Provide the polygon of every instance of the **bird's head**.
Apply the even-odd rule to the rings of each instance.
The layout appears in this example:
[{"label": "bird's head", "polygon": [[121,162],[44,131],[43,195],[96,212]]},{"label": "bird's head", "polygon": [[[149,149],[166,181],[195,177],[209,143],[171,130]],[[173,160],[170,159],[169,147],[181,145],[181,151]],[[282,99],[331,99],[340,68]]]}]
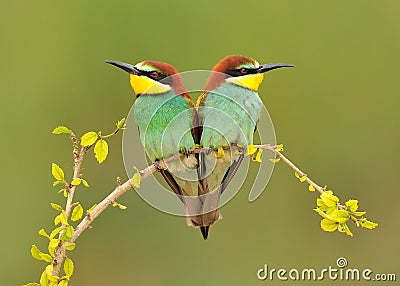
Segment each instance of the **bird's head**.
[{"label": "bird's head", "polygon": [[240,86],[257,92],[259,87],[263,79],[264,73],[271,70],[284,67],[292,67],[295,65],[287,64],[260,64],[252,58],[238,55],[232,55],[224,58],[214,66],[213,71],[206,84],[205,90],[210,91],[216,88],[224,82],[226,82]]},{"label": "bird's head", "polygon": [[153,95],[164,93],[173,89],[176,94],[180,94],[186,97],[191,98],[187,93],[180,76],[177,70],[171,65],[166,63],[147,60],[139,63],[134,66],[133,65],[121,62],[107,60],[106,62],[119,68],[129,73],[131,86],[137,96],[144,94]]}]

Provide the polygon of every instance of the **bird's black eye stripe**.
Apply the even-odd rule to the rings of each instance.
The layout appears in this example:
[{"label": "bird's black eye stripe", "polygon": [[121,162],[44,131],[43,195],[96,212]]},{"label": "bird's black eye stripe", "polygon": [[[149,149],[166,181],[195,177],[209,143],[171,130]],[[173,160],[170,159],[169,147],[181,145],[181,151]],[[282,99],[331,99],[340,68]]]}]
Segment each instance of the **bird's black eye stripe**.
[{"label": "bird's black eye stripe", "polygon": [[233,77],[243,76],[244,75],[249,74],[253,74],[257,73],[257,69],[245,68],[240,68],[238,69],[230,70],[226,72],[229,75]]},{"label": "bird's black eye stripe", "polygon": [[162,79],[166,78],[166,76],[160,72],[156,71],[141,71],[144,75],[152,79],[157,81],[161,81]]}]

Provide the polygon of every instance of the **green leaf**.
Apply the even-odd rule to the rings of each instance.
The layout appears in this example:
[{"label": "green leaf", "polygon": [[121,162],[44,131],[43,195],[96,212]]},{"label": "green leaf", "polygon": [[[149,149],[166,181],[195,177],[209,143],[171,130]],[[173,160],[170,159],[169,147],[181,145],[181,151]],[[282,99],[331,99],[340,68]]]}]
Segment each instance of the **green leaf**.
[{"label": "green leaf", "polygon": [[42,256],[43,260],[50,263],[51,262],[53,261],[52,255],[51,257],[49,254],[44,254],[43,252]]},{"label": "green leaf", "polygon": [[48,282],[46,270],[44,270],[41,275],[40,279],[39,283],[40,281],[40,286],[47,286],[49,285]]},{"label": "green leaf", "polygon": [[341,224],[342,224],[348,221],[350,217],[349,213],[345,210],[336,210],[330,214],[331,219],[332,219],[337,222]]},{"label": "green leaf", "polygon": [[140,188],[141,178],[141,174],[138,172],[134,174],[131,180],[132,185],[136,188]]},{"label": "green leaf", "polygon": [[46,267],[45,271],[47,275],[47,279],[52,282],[58,282],[59,278],[58,276],[54,276],[52,275],[53,269],[53,265],[51,264]]},{"label": "green leaf", "polygon": [[358,200],[348,200],[345,204],[348,209],[352,212],[356,212],[358,208]]},{"label": "green leaf", "polygon": [[120,120],[116,123],[116,127],[119,129],[124,129],[125,127],[125,125],[126,119],[124,118]]},{"label": "green leaf", "polygon": [[67,197],[68,195],[66,188],[62,188],[64,189],[61,189],[57,192],[59,193],[63,193],[64,197]]},{"label": "green leaf", "polygon": [[61,226],[56,228],[51,232],[51,233],[49,237],[51,239],[53,239],[59,232],[65,228],[65,226]]},{"label": "green leaf", "polygon": [[60,134],[72,134],[72,131],[66,127],[64,126],[57,126],[57,127],[53,129],[52,133],[57,135]]},{"label": "green leaf", "polygon": [[87,212],[89,212],[93,211],[93,210],[97,205],[98,204],[94,204],[92,207],[87,210]]},{"label": "green leaf", "polygon": [[97,133],[92,131],[93,132],[88,132],[84,134],[81,138],[81,145],[84,146],[90,146],[94,144],[98,138],[98,134]]},{"label": "green leaf", "polygon": [[38,260],[43,260],[41,253],[42,254],[43,254],[38,248],[36,245],[32,245],[31,249],[31,253],[32,257]]},{"label": "green leaf", "polygon": [[338,230],[343,233],[345,233],[350,236],[353,236],[353,234],[350,230],[347,224],[345,223],[343,224],[339,224]]},{"label": "green leaf", "polygon": [[50,238],[46,231],[42,228],[42,229],[39,230],[38,234],[47,238]]},{"label": "green leaf", "polygon": [[74,230],[73,226],[67,226],[64,233],[62,234],[61,239],[64,241],[70,241],[72,237]]},{"label": "green leaf", "polygon": [[63,181],[60,181],[58,180],[53,182],[53,186],[56,186],[63,183]]},{"label": "green leaf", "polygon": [[122,210],[128,209],[127,208],[127,207],[121,204],[115,202],[115,204],[114,202],[112,206],[115,207],[117,207]]},{"label": "green leaf", "polygon": [[257,156],[256,154],[255,161],[258,162],[262,162],[261,157],[263,150],[262,149],[258,149]]},{"label": "green leaf", "polygon": [[355,211],[357,212],[352,212],[353,215],[358,216],[362,216],[366,214],[366,212],[364,211]]},{"label": "green leaf", "polygon": [[276,146],[275,150],[278,152],[283,152],[284,148],[283,149],[283,144],[279,144],[281,145]]},{"label": "green leaf", "polygon": [[83,179],[81,179],[82,182],[85,187],[89,187],[89,185],[87,181]]},{"label": "green leaf", "polygon": [[54,203],[51,203],[51,207],[57,211],[61,211],[60,212],[64,209],[59,205]]},{"label": "green leaf", "polygon": [[79,204],[75,206],[72,212],[71,219],[72,221],[76,221],[81,219],[83,214],[83,207]]},{"label": "green leaf", "polygon": [[64,244],[65,249],[70,251],[74,249],[75,247],[75,243],[70,243],[65,245]]},{"label": "green leaf", "polygon": [[81,181],[81,178],[75,178],[71,183],[71,185],[76,186],[80,185]]},{"label": "green leaf", "polygon": [[62,169],[57,164],[53,163],[52,164],[52,175],[55,179],[59,181],[63,181],[64,179],[64,173]]},{"label": "green leaf", "polygon": [[48,245],[48,250],[51,255],[54,256],[55,249],[57,248],[60,242],[58,239],[54,239],[50,240],[50,241]]},{"label": "green leaf", "polygon": [[246,155],[251,155],[255,153],[258,149],[258,147],[254,145],[251,144],[247,146],[247,150]]},{"label": "green leaf", "polygon": [[56,225],[60,223],[65,225],[69,225],[67,219],[66,220],[66,215],[64,210],[63,209],[59,215],[55,217],[54,222],[55,226]]},{"label": "green leaf", "polygon": [[332,232],[338,229],[339,224],[337,222],[329,220],[330,219],[324,218],[325,219],[321,220],[321,227],[324,231],[331,232]]},{"label": "green leaf", "polygon": [[94,148],[94,150],[95,156],[98,162],[101,163],[105,160],[108,154],[108,145],[106,141],[102,139],[100,140],[98,140]]},{"label": "green leaf", "polygon": [[65,274],[68,278],[72,276],[74,271],[74,265],[71,259],[70,258],[66,258],[64,264],[64,268],[63,266]]},{"label": "green leaf", "polygon": [[334,196],[332,191],[325,191],[324,193],[320,195],[320,197],[325,205],[328,207],[336,206],[339,202],[339,198],[335,196]]},{"label": "green leaf", "polygon": [[371,229],[373,229],[378,226],[378,224],[373,222],[366,219],[360,219],[359,221],[360,225],[364,228]]}]

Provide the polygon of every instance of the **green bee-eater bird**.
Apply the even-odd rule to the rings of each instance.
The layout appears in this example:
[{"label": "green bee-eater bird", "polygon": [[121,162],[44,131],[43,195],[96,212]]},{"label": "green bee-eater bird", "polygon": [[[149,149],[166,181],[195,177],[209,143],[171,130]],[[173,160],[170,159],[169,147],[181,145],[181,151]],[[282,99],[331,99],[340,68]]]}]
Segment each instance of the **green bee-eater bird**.
[{"label": "green bee-eater bird", "polygon": [[206,83],[203,94],[199,98],[196,105],[198,109],[199,122],[202,127],[200,145],[204,148],[214,150],[212,154],[205,152],[200,153],[200,167],[202,175],[206,177],[205,183],[207,188],[214,193],[213,202],[208,203],[216,210],[209,213],[207,222],[208,227],[217,221],[220,216],[218,207],[219,197],[224,191],[239,167],[244,155],[231,152],[217,152],[217,150],[229,150],[232,145],[239,146],[245,148],[253,142],[253,136],[263,105],[258,93],[258,89],[263,79],[265,72],[284,67],[293,67],[289,64],[265,64],[261,65],[254,59],[242,56],[235,55],[226,57],[214,66],[213,70]]},{"label": "green bee-eater bird", "polygon": [[185,168],[197,169],[198,163],[198,154],[187,154],[199,141],[199,131],[196,127],[197,113],[192,100],[186,90],[176,69],[167,63],[151,61],[144,61],[135,65],[114,61],[105,61],[129,73],[130,77],[130,83],[137,97],[134,106],[134,116],[139,128],[140,138],[149,159],[153,162],[161,160],[180,153],[184,153],[183,159],[172,162],[164,166],[159,166],[159,171],[172,190],[177,194],[185,207],[188,226],[200,227],[203,237],[207,239],[207,235],[204,231],[202,219],[202,201],[198,198],[199,186],[197,175],[192,181],[175,175],[183,173]]}]

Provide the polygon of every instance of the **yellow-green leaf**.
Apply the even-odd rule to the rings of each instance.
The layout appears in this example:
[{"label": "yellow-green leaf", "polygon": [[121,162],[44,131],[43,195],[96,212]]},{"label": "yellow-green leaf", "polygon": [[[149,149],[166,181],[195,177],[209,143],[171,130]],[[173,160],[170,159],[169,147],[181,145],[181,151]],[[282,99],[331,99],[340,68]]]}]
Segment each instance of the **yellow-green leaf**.
[{"label": "yellow-green leaf", "polygon": [[70,241],[70,240],[72,237],[74,229],[72,226],[68,226],[65,228],[65,232],[62,234],[61,239],[64,241]]},{"label": "yellow-green leaf", "polygon": [[51,207],[57,211],[62,211],[63,209],[60,205],[53,203],[51,203]]},{"label": "yellow-green leaf", "polygon": [[366,212],[364,211],[355,211],[357,212],[352,212],[353,215],[358,216],[362,216],[366,214]]},{"label": "yellow-green leaf", "polygon": [[97,133],[92,131],[93,132],[88,132],[84,134],[81,138],[81,145],[84,146],[90,146],[94,144],[98,138],[98,134]]},{"label": "yellow-green leaf", "polygon": [[121,204],[117,203],[113,203],[113,205],[111,206],[116,207],[116,205],[119,209],[123,210],[127,209],[127,207]]},{"label": "yellow-green leaf", "polygon": [[55,186],[59,184],[62,184],[64,182],[62,181],[57,181],[59,180],[53,182],[53,186]]},{"label": "yellow-green leaf", "polygon": [[58,282],[59,278],[58,276],[54,276],[52,275],[53,269],[53,265],[51,264],[46,267],[45,271],[47,275],[47,279],[51,282]]},{"label": "yellow-green leaf", "polygon": [[219,147],[217,153],[217,157],[220,158],[224,157],[225,155],[225,153],[223,147]]},{"label": "yellow-green leaf", "polygon": [[356,212],[358,208],[358,200],[348,200],[345,204],[348,209],[352,212]]},{"label": "yellow-green leaf", "polygon": [[74,265],[71,259],[70,258],[66,258],[64,264],[63,268],[64,268],[65,275],[68,277],[71,277],[73,275],[74,269]]},{"label": "yellow-green leaf", "polygon": [[255,158],[255,161],[258,162],[262,162],[261,157],[263,150],[261,149],[259,149],[257,154]]},{"label": "yellow-green leaf", "polygon": [[70,251],[74,249],[75,247],[75,243],[69,243],[64,245],[65,249]]},{"label": "yellow-green leaf", "polygon": [[348,221],[350,217],[349,213],[345,210],[336,210],[329,214],[331,218],[332,219],[337,222],[341,224],[342,224]]},{"label": "yellow-green leaf", "polygon": [[81,178],[75,178],[71,183],[71,185],[76,186],[80,185],[81,181]]},{"label": "yellow-green leaf", "polygon": [[83,214],[83,207],[79,204],[75,206],[72,212],[71,219],[72,221],[76,221],[81,219]]},{"label": "yellow-green leaf", "polygon": [[95,156],[98,162],[101,163],[105,160],[108,154],[108,145],[106,141],[102,139],[98,141],[97,142],[94,149]]},{"label": "yellow-green leaf", "polygon": [[49,237],[51,239],[53,239],[59,232],[65,228],[65,226],[61,226],[56,228],[51,232],[51,233]]},{"label": "yellow-green leaf", "polygon": [[324,231],[331,232],[332,232],[338,229],[339,224],[337,222],[329,220],[330,219],[323,218],[325,219],[321,220],[321,227]]},{"label": "yellow-green leaf", "polygon": [[72,134],[72,131],[66,127],[64,126],[57,126],[57,127],[53,129],[52,133],[57,135],[60,134]]},{"label": "yellow-green leaf", "polygon": [[58,239],[54,239],[50,240],[50,241],[48,245],[48,250],[51,255],[54,256],[55,249],[57,248],[60,242]]},{"label": "yellow-green leaf", "polygon": [[41,257],[42,252],[40,251],[36,245],[32,245],[31,249],[31,253],[32,257],[38,260],[43,260],[42,255]]},{"label": "yellow-green leaf", "polygon": [[42,228],[42,229],[39,230],[38,234],[47,238],[50,238],[46,231]]},{"label": "yellow-green leaf", "polygon": [[378,226],[378,224],[374,222],[370,221],[369,221],[366,219],[362,219],[358,222],[360,222],[360,224],[363,228],[372,229],[373,229]]},{"label": "yellow-green leaf", "polygon": [[52,164],[52,175],[55,179],[59,181],[63,181],[64,179],[64,173],[62,169],[57,164],[53,163]]},{"label": "yellow-green leaf", "polygon": [[46,270],[44,270],[41,275],[40,279],[39,283],[40,281],[40,286],[47,286],[49,285],[48,282]]},{"label": "yellow-green leaf", "polygon": [[339,198],[335,196],[334,196],[332,191],[325,191],[324,193],[320,195],[320,197],[325,205],[328,207],[331,207],[337,205],[339,201]]},{"label": "yellow-green leaf", "polygon": [[138,172],[134,174],[131,180],[132,184],[135,188],[140,188],[141,178],[141,174]]},{"label": "yellow-green leaf", "polygon": [[308,188],[310,190],[308,191],[314,192],[315,190],[314,186],[310,184]]},{"label": "yellow-green leaf", "polygon": [[281,145],[276,146],[275,150],[279,152],[281,152],[285,149],[283,149],[283,144],[279,144]]},{"label": "yellow-green leaf", "polygon": [[22,286],[40,286],[40,284],[31,282],[32,283],[29,283]]},{"label": "yellow-green leaf", "polygon": [[94,204],[92,207],[87,210],[87,212],[89,212],[93,211],[93,210],[97,205],[98,204]]},{"label": "yellow-green leaf", "polygon": [[350,236],[353,236],[353,234],[350,230],[347,224],[345,223],[343,224],[339,224],[338,228],[339,232],[345,233]]},{"label": "yellow-green leaf", "polygon": [[44,254],[44,253],[41,255],[44,261],[49,262],[49,263],[53,261],[52,256],[48,255],[50,254]]},{"label": "yellow-green leaf", "polygon": [[258,149],[258,147],[254,145],[251,144],[247,146],[247,150],[246,155],[251,155],[255,153]]},{"label": "yellow-green leaf", "polygon": [[82,182],[85,187],[89,187],[89,185],[87,181],[83,179],[81,179]]},{"label": "yellow-green leaf", "polygon": [[303,175],[300,179],[299,177],[299,181],[302,182],[306,181],[307,177],[307,175]]},{"label": "yellow-green leaf", "polygon": [[65,224],[63,225],[68,225],[68,221],[67,221],[65,212],[63,209],[62,211],[59,215],[55,217],[54,222],[55,226],[56,225],[60,223]]},{"label": "yellow-green leaf", "polygon": [[280,158],[277,158],[273,159],[268,159],[273,163],[278,163],[280,160]]},{"label": "yellow-green leaf", "polygon": [[125,123],[126,119],[124,118],[120,120],[116,123],[116,127],[119,129],[124,129],[125,127]]}]

